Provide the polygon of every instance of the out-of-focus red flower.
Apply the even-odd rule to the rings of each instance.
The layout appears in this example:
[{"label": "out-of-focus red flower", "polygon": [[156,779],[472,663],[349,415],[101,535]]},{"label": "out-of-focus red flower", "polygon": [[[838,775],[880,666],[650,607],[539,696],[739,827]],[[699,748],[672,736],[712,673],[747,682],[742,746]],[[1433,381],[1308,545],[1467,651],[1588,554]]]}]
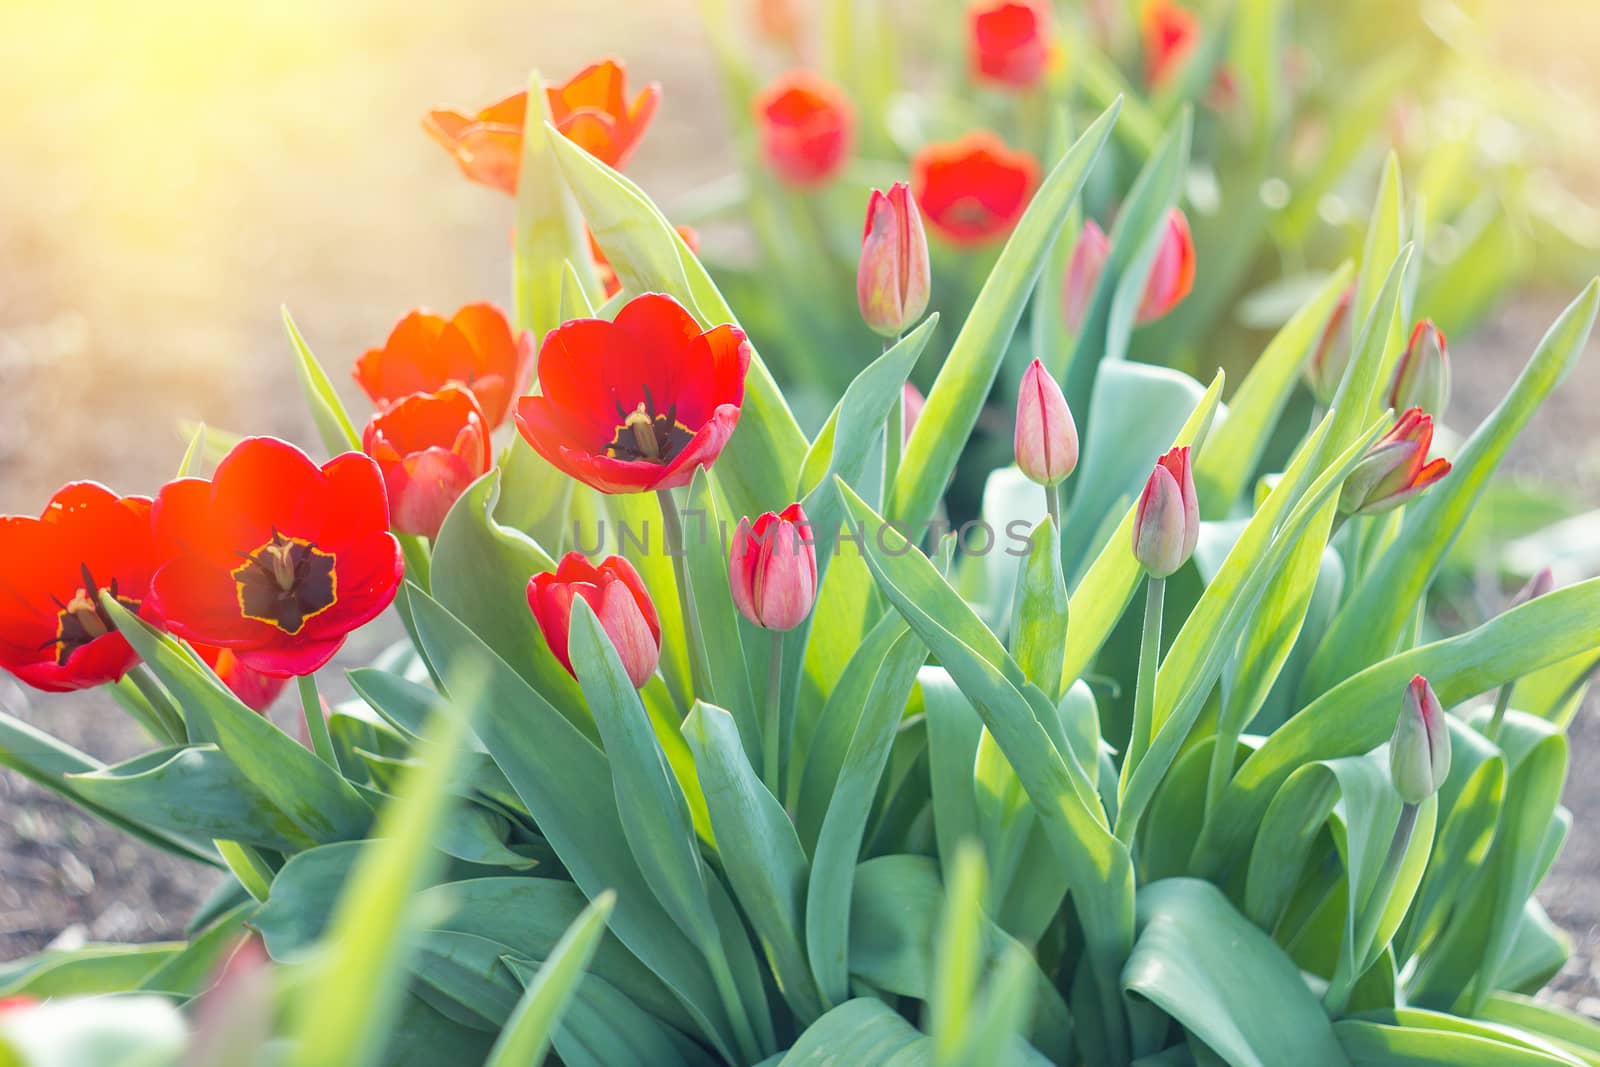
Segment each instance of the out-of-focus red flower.
[{"label": "out-of-focus red flower", "polygon": [[153,576],[146,606],[171,633],[193,642],[229,648],[246,667],[276,677],[310,674],[328,662],[351,631],[375,617],[391,603],[404,572],[400,546],[391,532],[382,477],[374,460],[361,453],[343,453],[320,468],[296,447],[275,438],[245,438],[219,463],[211,481],[183,477],[164,486],[154,505],[154,528],[158,550],[167,561]]},{"label": "out-of-focus red flower", "polygon": [[1371,515],[1391,510],[1423,491],[1449,473],[1452,464],[1442,457],[1427,461],[1433,434],[1433,419],[1419,408],[1411,408],[1400,415],[1394,427],[1371,447],[1346,480],[1341,491],[1339,510],[1348,515]]},{"label": "out-of-focus red flower", "polygon": [[1014,452],[1019,469],[1031,480],[1042,485],[1052,486],[1064,480],[1075,468],[1080,450],[1076,425],[1062,390],[1040,360],[1034,359],[1025,372],[1019,391],[1014,438]]},{"label": "out-of-focus red flower", "polygon": [[33,998],[26,996],[15,996],[13,997],[0,998],[0,1015],[29,1008],[39,1002]]},{"label": "out-of-focus red flower", "polygon": [[799,502],[778,513],[766,512],[753,521],[742,518],[731,546],[729,567],[731,595],[738,610],[752,623],[767,630],[786,631],[795,628],[809,615],[817,594],[817,564],[810,525]]},{"label": "out-of-focus red flower", "polygon": [[1451,376],[1445,335],[1428,318],[1417,323],[1398,365],[1389,395],[1389,406],[1397,411],[1416,406],[1441,418],[1447,406],[1451,390]]},{"label": "out-of-focus red flower", "polygon": [[1173,448],[1157,462],[1138,502],[1133,530],[1133,551],[1137,560],[1153,578],[1165,578],[1180,569],[1191,557],[1198,542],[1200,518],[1189,447]]},{"label": "out-of-focus red flower", "polygon": [[972,74],[978,80],[1013,89],[1026,89],[1035,84],[1047,68],[1050,57],[1049,9],[1034,2],[1018,2],[1014,0],[981,0],[969,9],[969,51]]},{"label": "out-of-focus red flower", "polygon": [[[607,300],[622,290],[620,281],[593,234],[589,231],[588,236],[593,263]],[[686,225],[679,225],[674,228],[693,254],[699,252],[699,235],[695,229]]]},{"label": "out-of-focus red flower", "polygon": [[626,559],[610,555],[597,566],[589,563],[579,552],[569,552],[559,563],[555,571],[533,575],[526,590],[530,608],[552,653],[570,673],[575,673],[570,660],[569,639],[573,598],[581,596],[595,612],[606,635],[610,639],[635,687],[642,687],[654,673],[659,659],[661,631],[658,615],[638,573]]},{"label": "out-of-focus red flower", "polygon": [[1167,217],[1160,244],[1150,272],[1136,319],[1142,323],[1153,321],[1168,313],[1189,294],[1193,287],[1196,269],[1195,247],[1187,218],[1179,208],[1172,208]]},{"label": "out-of-focus red flower", "polygon": [[1110,254],[1111,246],[1108,236],[1095,220],[1089,219],[1084,222],[1063,284],[1062,308],[1065,325],[1070,332],[1076,333],[1080,330]]},{"label": "out-of-focus red flower", "polygon": [[[660,86],[654,82],[646,85],[630,103],[626,98],[626,70],[620,62],[610,59],[588,66],[563,85],[547,87],[546,94],[553,123],[560,133],[606,164],[619,169],[629,157],[648,126],[660,99]],[[448,110],[432,110],[423,121],[424,129],[454,157],[467,178],[512,195],[516,194],[527,102],[525,90],[502,100],[470,117]]]},{"label": "out-of-focus red flower", "polygon": [[486,421],[471,391],[448,384],[436,393],[415,393],[373,416],[363,432],[363,450],[377,462],[383,474],[393,528],[400,532],[434,539],[449,509],[469,485],[493,465],[492,443]]},{"label": "out-of-focus red flower", "polygon": [[288,678],[267,675],[250,667],[240,660],[232,649],[198,644],[193,646],[195,651],[238,699],[256,712],[265,714],[287,684]]},{"label": "out-of-focus red flower", "polygon": [[488,303],[463,306],[450,320],[420,309],[407,314],[394,328],[383,347],[367,351],[355,364],[354,377],[375,405],[382,409],[416,393],[437,392],[452,383],[472,390],[491,430],[502,424],[510,410],[513,399],[525,392],[533,369],[532,345],[526,333],[514,334],[503,312]]},{"label": "out-of-focus red flower", "polygon": [[973,246],[996,240],[1008,234],[1021,217],[1039,181],[1039,166],[1029,153],[1011,150],[990,131],[975,131],[954,142],[927,145],[913,158],[913,186],[916,199],[927,221],[948,240],[959,246]]},{"label": "out-of-focus red flower", "polygon": [[1305,365],[1305,375],[1308,385],[1318,403],[1325,407],[1331,406],[1352,355],[1350,333],[1350,312],[1355,290],[1354,284],[1346,287],[1332,312],[1309,362]]},{"label": "out-of-focus red flower", "polygon": [[905,182],[896,182],[887,194],[875,188],[870,194],[857,277],[858,304],[865,323],[878,334],[895,338],[922,316],[928,305],[931,286],[931,273],[926,235],[916,203]]},{"label": "out-of-focus red flower", "polygon": [[781,180],[797,186],[810,187],[825,183],[839,171],[850,151],[854,121],[850,103],[836,86],[810,71],[798,70],[782,75],[755,98],[753,105],[765,160]]},{"label": "out-of-focus red flower", "polygon": [[804,22],[795,0],[755,0],[755,25],[759,34],[771,42],[798,54],[801,46]]},{"label": "out-of-focus red flower", "polygon": [[515,413],[518,428],[534,449],[567,474],[604,493],[620,493],[669,489],[687,484],[697,467],[711,466],[734,431],[742,403],[751,349],[742,331],[729,323],[703,331],[690,313],[668,295],[651,293],[635,297],[619,311],[614,321],[587,319],[570,320],[548,334],[539,353],[540,395],[522,398]]},{"label": "out-of-focus red flower", "polygon": [[1170,0],[1148,0],[1141,14],[1141,29],[1145,56],[1147,84],[1153,87],[1160,85],[1181,67],[1199,41],[1201,30],[1198,18],[1191,12]]},{"label": "out-of-focus red flower", "polygon": [[99,599],[103,590],[136,615],[149,618],[148,592],[151,575],[159,563],[151,528],[151,501],[144,497],[121,497],[95,482],[72,482],[53,495],[39,517],[0,516],[0,665],[24,682],[43,691],[58,692],[87,688],[119,680],[138,659],[125,637],[116,632]]}]

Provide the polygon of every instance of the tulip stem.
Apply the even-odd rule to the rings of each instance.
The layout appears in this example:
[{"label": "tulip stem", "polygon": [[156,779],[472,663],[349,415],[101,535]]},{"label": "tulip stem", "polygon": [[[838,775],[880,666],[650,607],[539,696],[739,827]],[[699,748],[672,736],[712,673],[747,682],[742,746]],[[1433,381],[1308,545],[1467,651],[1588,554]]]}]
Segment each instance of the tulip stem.
[{"label": "tulip stem", "polygon": [[[1121,779],[1124,790],[1151,742],[1154,694],[1160,651],[1165,585],[1166,578],[1151,576],[1147,583],[1147,598],[1138,666],[1132,727]],[[1126,832],[1131,836],[1135,829],[1130,822]]]},{"label": "tulip stem", "polygon": [[1043,486],[1046,498],[1047,512],[1051,520],[1054,531],[1059,536],[1061,529],[1061,484],[1057,483]]},{"label": "tulip stem", "polygon": [[1515,684],[1514,682],[1506,682],[1499,690],[1491,719],[1484,734],[1491,742],[1498,742],[1506,712],[1509,708]]},{"label": "tulip stem", "polygon": [[[902,455],[904,442],[903,388],[894,401],[884,426],[883,470],[879,513],[887,517],[893,489]],[[900,341],[899,335],[892,339],[885,338],[882,349],[886,353]]]},{"label": "tulip stem", "polygon": [[304,717],[313,750],[319,758],[336,772],[340,770],[326,718],[323,713],[321,700],[314,674],[305,674],[297,679]]},{"label": "tulip stem", "polygon": [[708,675],[688,571],[685,541],[681,517],[671,490],[663,489],[656,492],[662,514],[664,548],[672,562],[682,610],[685,634],[688,644],[690,672],[690,692],[686,695],[692,704],[695,691],[706,692]]},{"label": "tulip stem", "polygon": [[1418,805],[1404,803],[1386,856],[1370,895],[1359,912],[1354,932],[1355,941],[1341,955],[1323,1002],[1330,1016],[1337,1017],[1345,1012],[1355,985],[1370,964],[1372,944],[1384,914],[1387,910],[1412,838],[1419,810]]},{"label": "tulip stem", "polygon": [[770,643],[765,714],[765,727],[763,733],[763,778],[774,797],[782,798],[780,764],[781,742],[781,708],[784,631],[772,630]]}]

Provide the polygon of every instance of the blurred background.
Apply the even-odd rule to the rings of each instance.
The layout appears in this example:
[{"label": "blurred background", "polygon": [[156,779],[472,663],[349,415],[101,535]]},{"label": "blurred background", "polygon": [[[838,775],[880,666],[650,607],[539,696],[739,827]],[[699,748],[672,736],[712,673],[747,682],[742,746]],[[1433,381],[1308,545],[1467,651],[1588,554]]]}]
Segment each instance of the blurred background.
[{"label": "blurred background", "polygon": [[[718,82],[694,0],[461,0],[449,5],[279,0],[273,4],[208,0],[7,0],[0,4],[0,512],[33,514],[63,481],[91,477],[124,492],[150,493],[175,470],[184,447],[178,419],[312,442],[279,320],[286,305],[347,396],[357,396],[345,370],[410,308],[508,300],[510,200],[461,180],[450,160],[420,132],[419,119],[432,106],[474,110],[524,85],[530,65],[559,80],[606,54],[626,59],[632,79],[663,83],[661,111],[628,170],[668,211],[729,171],[733,159]],[[1569,229],[1575,242],[1550,251],[1551,265],[1488,308],[1470,337],[1451,340],[1457,390],[1450,423],[1468,429],[1491,408],[1575,286],[1562,279],[1600,266],[1566,261],[1600,231],[1600,65],[1600,4],[1592,0],[1485,0],[1475,13],[1479,60],[1504,80],[1465,79],[1463,95],[1504,99],[1506,117],[1478,129],[1487,154],[1538,150],[1526,183],[1539,229]],[[0,961],[58,941],[170,937],[208,887],[203,878],[93,823],[13,775],[0,771]],[[1576,814],[1570,844],[1540,896],[1577,943],[1573,961],[1556,983],[1557,996],[1600,1018],[1600,834],[1600,727],[1593,699],[1574,727],[1574,766],[1566,803]],[[1520,477],[1558,484],[1586,507],[1600,506],[1600,353],[1592,352],[1521,440],[1509,467]],[[9,679],[0,679],[0,706],[108,760],[131,754],[131,727],[109,702],[88,694],[31,703]],[[1429,24],[1445,34],[1465,14],[1449,4],[1428,4]],[[907,1],[907,10],[959,20],[962,4]],[[1356,229],[1366,221],[1358,208],[1323,221]],[[748,18],[756,0],[728,0],[729,17]]]}]

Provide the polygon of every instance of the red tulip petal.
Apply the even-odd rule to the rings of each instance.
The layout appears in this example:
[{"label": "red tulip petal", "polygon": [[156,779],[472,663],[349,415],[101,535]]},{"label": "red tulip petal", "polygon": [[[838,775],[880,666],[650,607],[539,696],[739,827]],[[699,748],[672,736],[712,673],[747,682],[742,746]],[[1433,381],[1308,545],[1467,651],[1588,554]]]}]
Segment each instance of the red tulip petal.
[{"label": "red tulip petal", "polygon": [[309,675],[324,667],[338,651],[344,642],[343,633],[335,637],[324,639],[301,638],[290,644],[251,648],[236,648],[234,652],[240,663],[268,677],[282,678]]},{"label": "red tulip petal", "polygon": [[212,507],[209,521],[219,536],[237,551],[252,551],[268,540],[275,529],[285,535],[314,541],[322,535],[330,501],[327,480],[320,468],[299,449],[274,437],[246,438],[220,462],[212,478]]},{"label": "red tulip petal", "polygon": [[181,556],[163,566],[153,577],[147,608],[163,627],[176,635],[195,642],[228,647],[270,643],[284,636],[281,630],[269,624],[242,615],[238,597],[238,585],[229,571],[197,557]]},{"label": "red tulip petal", "polygon": [[325,494],[328,505],[325,519],[312,539],[324,542],[330,551],[336,551],[350,539],[388,531],[389,511],[382,476],[376,463],[369,456],[352,452],[335,457],[321,470],[326,482]]},{"label": "red tulip petal", "polygon": [[316,640],[342,635],[362,625],[381,614],[394,599],[404,572],[403,556],[397,540],[385,530],[342,543],[336,557],[336,596],[334,602],[323,611],[307,619],[300,637]]}]

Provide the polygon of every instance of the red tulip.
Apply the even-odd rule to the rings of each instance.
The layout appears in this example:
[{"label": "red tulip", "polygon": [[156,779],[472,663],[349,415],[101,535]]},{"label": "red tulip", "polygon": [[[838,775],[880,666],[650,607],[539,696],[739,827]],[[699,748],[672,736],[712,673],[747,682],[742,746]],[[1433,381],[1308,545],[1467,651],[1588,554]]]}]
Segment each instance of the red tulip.
[{"label": "red tulip", "polygon": [[1433,434],[1433,419],[1419,408],[1411,408],[1400,415],[1394,427],[1371,447],[1346,480],[1342,489],[1339,507],[1346,515],[1370,515],[1392,510],[1448,474],[1451,464],[1443,458],[1426,461]]},{"label": "red tulip", "polygon": [[245,666],[274,677],[309,674],[328,663],[351,631],[380,614],[394,598],[404,571],[400,548],[391,532],[382,476],[369,456],[348,452],[319,467],[294,446],[275,438],[245,438],[219,463],[211,481],[187,477],[164,485],[153,508],[156,543],[167,562],[153,575],[147,606],[170,632],[192,642],[229,648]]},{"label": "red tulip", "polygon": [[1408,684],[1391,742],[1389,755],[1392,785],[1406,804],[1420,804],[1440,789],[1448,777],[1452,759],[1450,735],[1446,714],[1435,693],[1425,678],[1418,674]]},{"label": "red tulip", "polygon": [[487,423],[471,391],[449,384],[435,393],[415,393],[372,417],[363,432],[363,451],[376,460],[383,474],[393,526],[398,532],[430,538],[436,537],[447,512],[468,486],[493,465],[492,447]]},{"label": "red tulip", "polygon": [[1344,290],[1325,327],[1314,352],[1305,369],[1306,379],[1315,399],[1324,407],[1331,406],[1352,355],[1350,333],[1350,312],[1355,290],[1353,283]]},{"label": "red tulip", "polygon": [[1019,392],[1014,440],[1016,462],[1026,477],[1040,485],[1051,486],[1064,480],[1074,469],[1078,460],[1079,444],[1075,422],[1061,389],[1039,360],[1035,358],[1025,371]]},{"label": "red tulip", "polygon": [[91,481],[66,484],[51,499],[39,517],[0,516],[0,665],[25,683],[48,692],[64,692],[118,681],[138,659],[125,637],[116,632],[99,599],[103,590],[134,614],[150,617],[148,592],[151,575],[159,563],[151,528],[151,500],[143,497],[122,497]]},{"label": "red tulip", "polygon": [[1195,248],[1187,219],[1180,209],[1172,207],[1167,217],[1163,234],[1150,272],[1137,316],[1139,323],[1149,322],[1164,316],[1186,297],[1192,289],[1196,270]]},{"label": "red tulip", "polygon": [[743,331],[728,323],[703,332],[691,314],[668,295],[651,293],[635,297],[619,311],[614,321],[587,319],[570,320],[548,334],[540,351],[538,366],[541,395],[524,397],[517,405],[516,420],[520,432],[539,453],[567,474],[605,493],[621,493],[669,489],[687,484],[696,468],[712,464],[737,426],[751,351]]},{"label": "red tulip", "polygon": [[[621,282],[592,233],[588,232],[590,250],[596,273],[599,277],[605,295],[608,300],[621,291]],[[674,228],[693,254],[699,252],[699,235],[695,229],[686,225],[679,225]]]},{"label": "red tulip", "polygon": [[1048,66],[1050,51],[1048,9],[1033,2],[981,0],[969,9],[969,49],[971,70],[976,79],[1008,88],[1025,89],[1035,84]]},{"label": "red tulip", "polygon": [[382,409],[414,393],[436,392],[453,383],[471,389],[491,430],[503,423],[514,399],[526,391],[533,365],[531,344],[526,333],[514,334],[503,313],[491,305],[481,302],[463,307],[449,320],[419,309],[405,316],[391,332],[383,348],[369,350],[356,363],[353,376],[372,401]]},{"label": "red tulip", "polygon": [[1198,540],[1200,518],[1188,447],[1173,448],[1159,460],[1147,482],[1137,506],[1133,531],[1133,551],[1137,560],[1153,578],[1165,578],[1179,569],[1191,558]]},{"label": "red tulip", "polygon": [[1431,320],[1424,320],[1417,323],[1398,365],[1389,395],[1389,406],[1397,411],[1416,406],[1441,417],[1448,403],[1451,386],[1451,376],[1445,336]]},{"label": "red tulip", "polygon": [[544,572],[531,577],[526,590],[530,608],[552,653],[570,673],[574,673],[569,654],[569,633],[573,598],[580,595],[595,612],[606,635],[610,639],[635,687],[642,687],[654,673],[659,659],[661,631],[658,615],[638,573],[626,559],[610,555],[596,567],[575,551],[562,558],[554,572]]},{"label": "red tulip", "polygon": [[1194,14],[1168,0],[1148,0],[1141,17],[1141,27],[1145,55],[1147,84],[1155,88],[1181,68],[1199,40],[1201,29],[1199,21]]},{"label": "red tulip", "polygon": [[926,145],[913,160],[913,186],[917,202],[932,227],[957,246],[973,246],[999,239],[1010,232],[1022,215],[1039,180],[1039,166],[1027,152],[1013,152],[993,133],[978,130],[955,142]]},{"label": "red tulip", "polygon": [[1063,285],[1062,307],[1065,324],[1069,332],[1076,333],[1080,330],[1111,251],[1110,241],[1103,229],[1092,218],[1084,221]]},{"label": "red tulip", "polygon": [[817,564],[810,526],[800,504],[794,503],[780,513],[765,513],[752,522],[747,518],[741,520],[730,553],[730,584],[732,597],[740,612],[753,624],[774,631],[788,631],[799,625],[810,613],[817,594]]},{"label": "red tulip", "polygon": [[[626,100],[626,70],[620,62],[609,59],[583,69],[565,84],[545,89],[553,124],[563,135],[609,166],[620,168],[629,157],[648,126],[659,101],[660,87],[654,83],[647,85],[629,104]],[[471,118],[450,110],[434,110],[423,120],[424,129],[455,158],[467,178],[515,196],[520,165],[522,134],[526,119],[526,91],[502,99]]]},{"label": "red tulip", "polygon": [[757,0],[755,7],[755,22],[758,33],[763,37],[794,52],[798,52],[801,46],[803,31],[803,19],[796,6],[796,0]]},{"label": "red tulip", "polygon": [[193,647],[195,651],[241,703],[264,715],[288,683],[288,678],[265,675],[242,662],[232,649],[200,644]]},{"label": "red tulip", "polygon": [[853,116],[850,104],[837,87],[811,72],[800,70],[783,75],[756,97],[753,107],[760,132],[764,158],[779,178],[793,185],[805,187],[819,185],[836,175],[849,153],[853,130]]},{"label": "red tulip", "polygon": [[858,268],[857,289],[859,309],[868,326],[881,335],[894,338],[923,316],[930,297],[931,274],[927,241],[920,214],[905,182],[896,182],[886,194],[875,188],[870,195]]}]

